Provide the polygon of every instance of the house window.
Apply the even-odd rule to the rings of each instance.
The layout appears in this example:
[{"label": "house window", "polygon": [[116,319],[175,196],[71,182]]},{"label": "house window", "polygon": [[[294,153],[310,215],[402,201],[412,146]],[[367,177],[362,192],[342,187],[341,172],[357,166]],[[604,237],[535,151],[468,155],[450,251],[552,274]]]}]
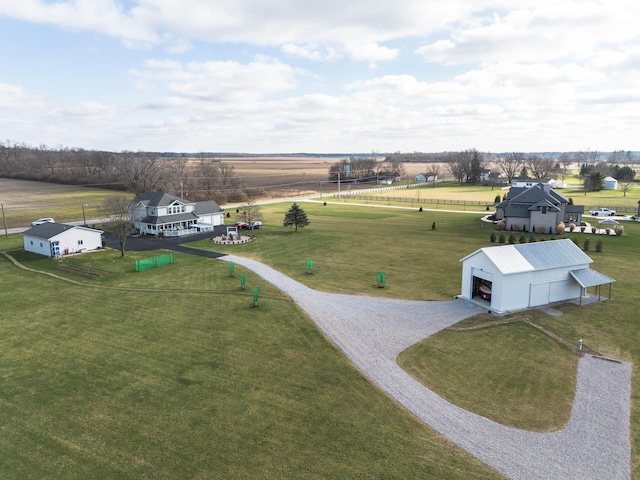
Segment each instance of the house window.
[{"label": "house window", "polygon": [[78,245],[83,245],[83,240],[78,240]]},{"label": "house window", "polygon": [[30,245],[33,245],[34,243],[32,239],[30,242]]},{"label": "house window", "polygon": [[43,243],[41,241],[40,243],[40,247],[43,247]]},{"label": "house window", "polygon": [[547,208],[546,206],[542,206],[541,208],[542,214],[546,214],[547,212]]}]

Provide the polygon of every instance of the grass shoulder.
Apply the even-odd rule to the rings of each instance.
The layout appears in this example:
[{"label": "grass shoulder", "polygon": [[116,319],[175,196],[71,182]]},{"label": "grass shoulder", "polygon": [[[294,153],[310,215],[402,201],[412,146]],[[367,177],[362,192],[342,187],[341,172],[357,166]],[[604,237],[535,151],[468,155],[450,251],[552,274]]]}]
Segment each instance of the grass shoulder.
[{"label": "grass shoulder", "polygon": [[463,331],[445,330],[414,345],[400,354],[398,358],[399,365],[422,383],[452,403],[502,424],[522,429],[537,431],[552,431],[562,428],[570,417],[574,394],[578,359],[569,349],[527,324],[518,322],[490,326],[473,330]]}]

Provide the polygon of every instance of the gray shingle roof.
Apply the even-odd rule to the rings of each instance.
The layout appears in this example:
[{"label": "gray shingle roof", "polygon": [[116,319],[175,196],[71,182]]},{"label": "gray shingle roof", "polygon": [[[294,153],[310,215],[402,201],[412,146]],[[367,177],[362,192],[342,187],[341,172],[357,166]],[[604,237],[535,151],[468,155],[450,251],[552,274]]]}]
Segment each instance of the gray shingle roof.
[{"label": "gray shingle roof", "polygon": [[155,191],[157,192],[145,192],[135,197],[132,202],[136,204],[141,202],[146,206],[162,207],[170,205],[175,202],[179,202],[183,204],[188,204],[193,203],[180,198],[170,194],[163,192]]},{"label": "gray shingle roof", "polygon": [[75,227],[74,225],[71,225],[59,223],[44,223],[39,225],[34,226],[23,232],[23,236],[24,235],[32,236],[37,238],[48,239]]},{"label": "gray shingle roof", "polygon": [[195,211],[197,215],[201,215],[206,214],[222,212],[223,210],[215,201],[211,200],[209,201],[195,202]]}]

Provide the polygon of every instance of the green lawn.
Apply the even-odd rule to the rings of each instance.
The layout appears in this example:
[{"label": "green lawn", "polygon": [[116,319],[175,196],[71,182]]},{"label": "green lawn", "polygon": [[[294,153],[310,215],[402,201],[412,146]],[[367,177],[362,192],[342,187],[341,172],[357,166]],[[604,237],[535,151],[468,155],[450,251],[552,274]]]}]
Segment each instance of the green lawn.
[{"label": "green lawn", "polygon": [[[0,469],[13,478],[496,478],[496,474],[414,419],[360,375],[285,296],[248,272],[247,292],[240,291],[238,277],[229,277],[225,263],[178,253],[174,265],[138,273],[133,272],[133,259],[152,255],[130,253],[123,259],[108,251],[68,258],[107,273],[97,280],[86,280],[57,269],[57,262],[21,253],[16,257],[34,268],[55,272],[89,285],[77,285],[19,269],[1,257],[0,364],[3,386],[0,392]],[[301,203],[312,224],[297,233],[280,225],[290,202],[261,207],[264,225],[250,244],[223,247],[202,241],[195,246],[257,258],[315,289],[410,299],[449,299],[460,292],[460,259],[480,247],[488,246],[492,226],[481,224],[478,215]],[[500,419],[508,424],[524,418],[527,429],[546,430],[564,422],[573,387],[571,371],[575,359],[555,343],[521,323],[471,332],[444,331],[414,347],[411,360],[422,370],[458,350],[460,359],[428,380],[441,395],[495,419],[506,402],[513,414]],[[636,277],[640,224],[626,223],[624,236],[603,238],[604,252],[591,254],[594,269],[615,278],[612,301],[584,307],[562,306],[563,317],[538,314],[535,321],[567,339],[584,338],[585,343],[607,355],[637,363],[640,352],[636,314],[639,308]],[[640,450],[637,368],[633,378],[632,431],[634,478],[638,478]],[[513,341],[519,348],[511,357],[511,375],[500,376],[505,360],[494,349]],[[19,236],[0,237],[0,250],[22,246]],[[387,272],[387,287],[375,288],[375,272]],[[261,290],[260,308],[252,308],[250,288]],[[315,262],[314,274],[307,275],[304,262],[311,257]],[[484,382],[499,390],[489,399]],[[542,373],[530,368],[544,357]],[[469,346],[468,356],[455,348]],[[555,378],[561,364],[565,376]],[[141,291],[152,285],[158,292]]]},{"label": "green lawn", "polygon": [[398,363],[413,376],[451,402],[502,424],[528,430],[543,431],[552,431],[563,427],[570,418],[572,402],[574,396],[578,357],[567,348],[531,326],[523,323],[489,327],[478,331],[459,331],[445,330],[412,346],[399,356]]},{"label": "green lawn", "polygon": [[[0,469],[4,478],[399,478],[499,478],[496,474],[418,422],[367,381],[322,335],[292,302],[264,282],[250,275],[248,285],[265,293],[256,309],[249,294],[215,294],[227,290],[239,292],[238,278],[229,278],[225,262],[178,254],[175,264],[139,274],[119,268],[116,253],[102,252],[104,265],[112,260],[113,272],[94,284],[139,286],[147,282],[161,290],[155,293],[77,285],[18,269],[2,256],[0,263],[2,306],[0,313],[0,366],[3,387],[0,391]],[[0,241],[0,249],[17,244],[13,237]],[[41,261],[18,255],[31,266],[43,266]]]}]

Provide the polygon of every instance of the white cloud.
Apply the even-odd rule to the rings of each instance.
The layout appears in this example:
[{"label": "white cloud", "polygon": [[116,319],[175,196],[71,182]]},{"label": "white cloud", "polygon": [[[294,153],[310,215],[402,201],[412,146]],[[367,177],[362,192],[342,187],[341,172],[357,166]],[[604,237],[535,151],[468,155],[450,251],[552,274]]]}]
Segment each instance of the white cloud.
[{"label": "white cloud", "polygon": [[43,100],[29,93],[23,86],[14,84],[0,83],[0,109],[23,109],[40,108],[43,104]]},{"label": "white cloud", "polygon": [[96,31],[111,36],[119,38],[132,45],[145,45],[157,43],[160,39],[154,28],[129,16],[121,7],[112,0],[79,0],[59,1],[52,3],[41,0],[25,0],[17,1],[5,0],[0,3],[0,14],[22,20],[37,23],[46,23],[75,29]]},{"label": "white cloud", "polygon": [[189,62],[185,64],[169,60],[151,60],[146,63],[148,69],[144,71],[135,71],[134,74],[145,82],[159,84],[171,96],[199,102],[207,102],[220,103],[224,102],[239,103],[254,102],[268,95],[288,91],[296,87],[301,71],[281,62],[264,57],[258,57],[253,61],[246,64],[230,61]]},{"label": "white cloud", "polygon": [[635,2],[559,2],[548,5],[543,4],[511,11],[503,15],[495,14],[469,26],[463,25],[452,33],[450,38],[438,40],[417,49],[416,53],[428,61],[454,65],[458,64],[501,61],[526,62],[541,62],[562,59],[584,60],[598,47],[624,44],[628,40],[637,39],[637,26],[635,20],[640,14],[640,6]]},{"label": "white cloud", "polygon": [[57,25],[81,30],[94,31],[120,39],[129,47],[164,45],[169,51],[181,52],[192,47],[193,42],[202,41],[216,43],[227,42],[284,47],[291,50],[292,44],[303,50],[292,49],[297,55],[306,51],[305,58],[324,59],[338,52],[356,60],[372,63],[397,58],[397,49],[386,46],[385,42],[410,36],[422,36],[441,29],[473,12],[492,6],[500,7],[511,2],[496,0],[484,5],[472,0],[451,0],[445,3],[410,0],[397,0],[393,3],[380,0],[356,0],[347,2],[336,0],[310,0],[303,2],[295,0],[236,0],[232,2],[213,2],[209,0],[141,0],[125,3],[114,0],[61,0],[51,3],[44,0],[2,0],[0,4],[0,14],[27,21]]}]

